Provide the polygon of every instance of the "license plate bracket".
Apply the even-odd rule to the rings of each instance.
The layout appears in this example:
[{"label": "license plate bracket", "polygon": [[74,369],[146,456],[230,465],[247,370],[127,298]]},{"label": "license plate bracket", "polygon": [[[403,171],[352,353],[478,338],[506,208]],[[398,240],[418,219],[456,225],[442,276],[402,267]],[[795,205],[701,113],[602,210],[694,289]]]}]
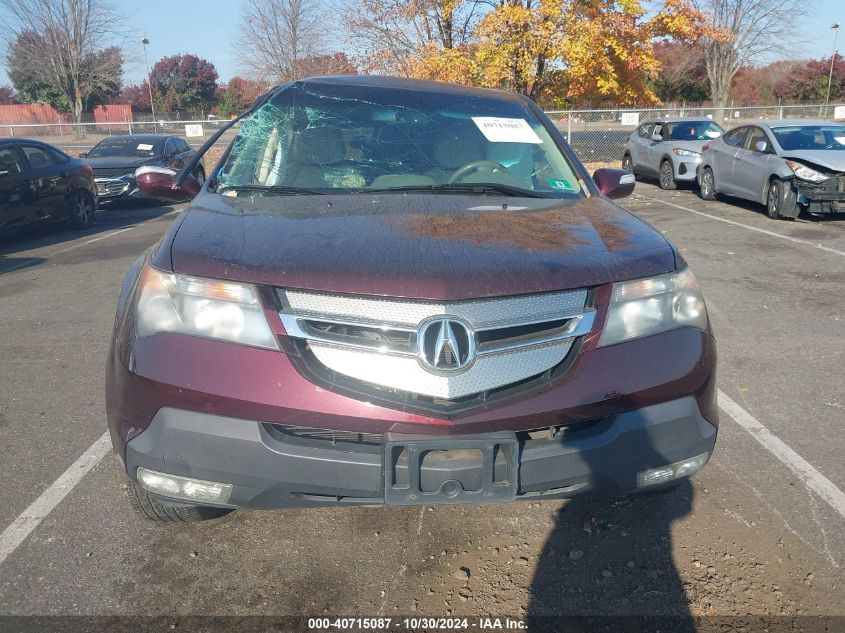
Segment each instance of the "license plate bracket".
[{"label": "license plate bracket", "polygon": [[[384,484],[385,505],[422,505],[472,503],[477,504],[510,501],[515,498],[518,488],[519,443],[514,433],[504,432],[470,436],[453,436],[440,439],[390,433],[386,434],[383,444]],[[423,476],[422,469],[426,454],[435,451],[456,451],[467,449],[477,451],[480,455],[480,483],[469,489],[458,471],[452,479],[448,475],[436,490],[424,490],[422,484]],[[406,469],[407,477],[397,477],[401,471]],[[438,476],[444,477],[442,468]]]}]

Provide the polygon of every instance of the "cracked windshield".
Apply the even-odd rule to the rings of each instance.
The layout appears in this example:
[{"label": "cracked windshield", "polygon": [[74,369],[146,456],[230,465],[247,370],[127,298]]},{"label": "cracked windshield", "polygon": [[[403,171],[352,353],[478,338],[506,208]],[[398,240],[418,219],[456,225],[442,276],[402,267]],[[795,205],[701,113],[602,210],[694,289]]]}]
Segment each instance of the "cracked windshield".
[{"label": "cracked windshield", "polygon": [[484,193],[487,189],[502,193],[535,197],[583,197],[582,185],[550,134],[530,108],[520,102],[423,91],[366,89],[351,90],[342,86],[326,87],[321,91],[296,85],[281,91],[242,124],[229,157],[221,171],[219,191],[232,196],[239,192],[298,193],[340,193],[424,190]]}]

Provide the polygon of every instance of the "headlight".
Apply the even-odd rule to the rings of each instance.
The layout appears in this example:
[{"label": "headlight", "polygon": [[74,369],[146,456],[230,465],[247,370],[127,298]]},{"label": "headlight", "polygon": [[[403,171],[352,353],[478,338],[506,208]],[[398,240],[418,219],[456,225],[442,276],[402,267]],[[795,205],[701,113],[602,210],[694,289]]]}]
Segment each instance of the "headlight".
[{"label": "headlight", "polygon": [[141,291],[136,310],[136,328],[139,336],[145,336],[160,332],[176,332],[261,347],[279,349],[265,317],[255,287],[248,285],[163,272],[146,265],[141,274]]},{"label": "headlight", "polygon": [[685,326],[694,326],[706,332],[708,322],[705,304],[697,281],[689,269],[680,272],[614,284],[610,303],[600,345],[604,346],[635,338],[647,336]]},{"label": "headlight", "polygon": [[795,161],[787,160],[786,162],[787,166],[791,169],[797,178],[811,182],[819,183],[828,180],[829,177],[801,163]]},{"label": "headlight", "polygon": [[701,158],[701,153],[693,151],[680,148],[673,148],[672,152],[678,156],[694,158]]}]

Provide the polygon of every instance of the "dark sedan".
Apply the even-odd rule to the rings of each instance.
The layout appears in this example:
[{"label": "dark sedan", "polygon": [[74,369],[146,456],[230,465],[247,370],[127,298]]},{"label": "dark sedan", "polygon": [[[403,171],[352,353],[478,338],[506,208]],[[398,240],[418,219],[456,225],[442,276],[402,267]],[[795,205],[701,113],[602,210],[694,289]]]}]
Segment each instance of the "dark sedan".
[{"label": "dark sedan", "polygon": [[[176,136],[160,135],[123,135],[106,138],[84,156],[93,169],[94,177],[101,202],[108,202],[140,196],[135,180],[135,171],[141,166],[153,166],[166,167],[179,170],[194,157],[196,152],[186,141]],[[201,161],[194,172],[194,176],[202,182],[205,178],[204,166]]]},{"label": "dark sedan", "polygon": [[0,138],[0,233],[7,233],[28,225],[69,220],[74,227],[87,228],[93,224],[98,200],[91,167],[80,160],[72,158],[54,146],[28,139]]}]

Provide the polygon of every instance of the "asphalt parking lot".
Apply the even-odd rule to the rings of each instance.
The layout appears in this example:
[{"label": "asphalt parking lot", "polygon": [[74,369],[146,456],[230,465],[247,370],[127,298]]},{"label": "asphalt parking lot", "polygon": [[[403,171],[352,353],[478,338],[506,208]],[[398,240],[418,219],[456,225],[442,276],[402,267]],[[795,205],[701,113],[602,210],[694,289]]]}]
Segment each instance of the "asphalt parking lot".
[{"label": "asphalt parking lot", "polygon": [[147,523],[133,515],[105,448],[104,364],[120,282],[131,262],[164,233],[179,207],[125,207],[101,212],[96,228],[80,233],[63,229],[0,241],[0,548],[0,615],[166,615],[164,631],[190,615],[512,616],[530,622],[548,615],[605,615],[784,616],[845,630],[845,385],[842,378],[845,355],[845,217],[773,222],[760,206],[731,202],[703,202],[691,191],[665,192],[650,184],[638,184],[636,194],[622,203],[676,243],[702,283],[719,343],[722,419],[716,453],[708,466],[688,485],[666,496],[611,500],[525,503],[500,506],[238,512],[211,523],[170,527]]}]

